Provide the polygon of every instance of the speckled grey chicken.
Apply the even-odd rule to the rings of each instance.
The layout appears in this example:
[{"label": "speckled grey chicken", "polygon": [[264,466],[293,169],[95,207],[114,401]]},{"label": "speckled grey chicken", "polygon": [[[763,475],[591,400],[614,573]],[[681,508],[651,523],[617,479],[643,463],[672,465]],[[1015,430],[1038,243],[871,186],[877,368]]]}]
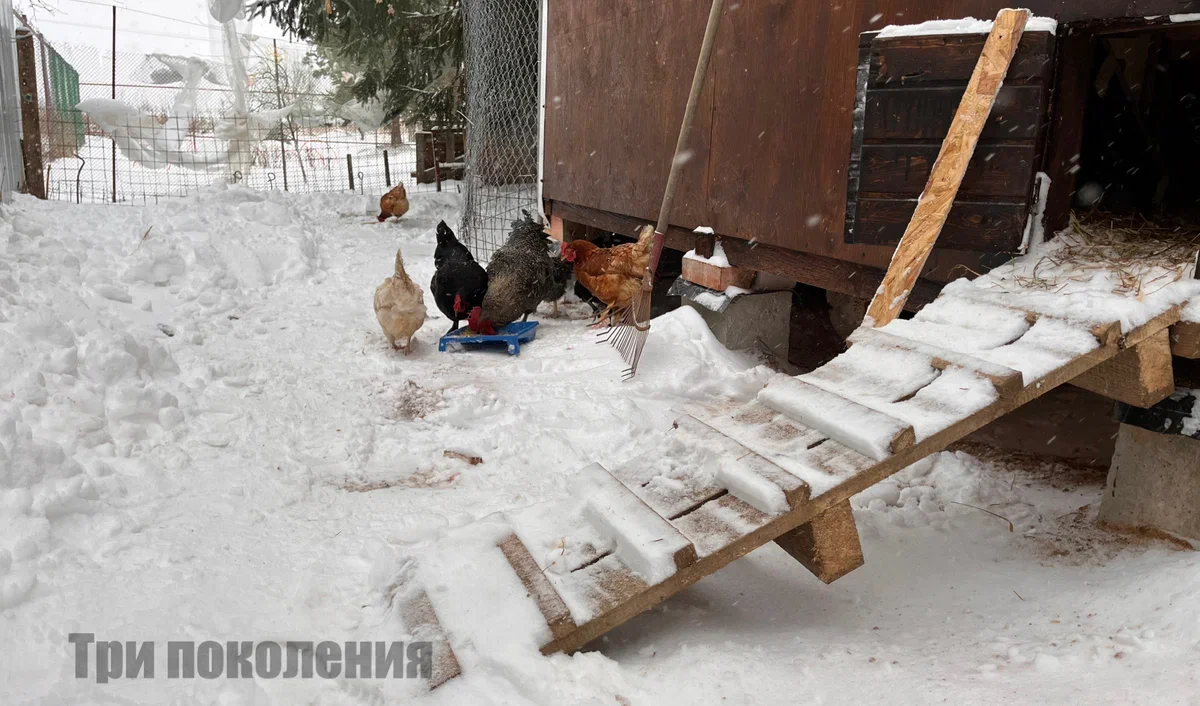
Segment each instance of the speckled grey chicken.
[{"label": "speckled grey chicken", "polygon": [[524,320],[535,311],[541,302],[555,302],[564,294],[571,272],[571,267],[564,267],[561,258],[551,254],[552,242],[544,231],[544,227],[524,211],[524,218],[513,223],[513,229],[505,245],[494,253],[487,268],[489,286],[480,311],[475,313],[471,327],[476,331],[488,328],[488,323],[497,328],[519,319]]}]

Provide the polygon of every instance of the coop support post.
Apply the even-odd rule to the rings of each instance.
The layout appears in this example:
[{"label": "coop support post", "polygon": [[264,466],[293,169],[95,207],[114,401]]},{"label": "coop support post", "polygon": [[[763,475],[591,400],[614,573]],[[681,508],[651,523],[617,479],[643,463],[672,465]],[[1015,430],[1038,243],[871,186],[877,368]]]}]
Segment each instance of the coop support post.
[{"label": "coop support post", "polygon": [[903,309],[946,222],[982,132],[1015,53],[1029,17],[1029,10],[1003,9],[998,15],[948,132],[911,220],[897,247],[884,280],[872,301],[864,324],[876,327],[884,326],[894,320]]},{"label": "coop support post", "polygon": [[26,26],[25,33],[18,33],[17,50],[19,86],[21,97],[22,144],[25,190],[38,198],[46,199],[46,192],[43,171],[43,161],[40,124],[38,90],[36,76],[36,50],[32,31],[28,29],[28,22],[22,17],[22,23]]},{"label": "coop support post", "polygon": [[831,583],[864,565],[864,558],[850,500],[846,500],[832,507],[809,522],[781,535],[774,541],[824,583]]}]

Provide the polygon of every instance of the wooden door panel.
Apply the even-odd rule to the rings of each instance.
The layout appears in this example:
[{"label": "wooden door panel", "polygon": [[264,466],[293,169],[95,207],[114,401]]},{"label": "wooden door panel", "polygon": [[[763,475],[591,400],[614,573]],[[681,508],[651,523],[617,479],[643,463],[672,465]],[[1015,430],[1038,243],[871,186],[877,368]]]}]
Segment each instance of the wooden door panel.
[{"label": "wooden door panel", "polygon": [[[1014,232],[1023,235],[1027,220],[1028,206],[1023,202],[1010,203],[989,201],[971,201],[960,197],[953,207],[938,242],[938,248],[982,252],[1005,252],[1011,247]],[[875,198],[863,196],[858,202],[855,243],[875,245],[898,245],[916,208],[917,199]]]},{"label": "wooden door panel", "polygon": [[[939,144],[864,144],[862,156],[863,174],[859,193],[864,196],[876,193],[920,195],[926,186],[931,169],[940,149]],[[978,150],[976,158],[970,163],[960,190],[960,196],[1007,197],[1015,201],[1023,201],[1029,186],[1029,175],[1034,172],[1036,151],[1032,145],[997,145]]]},{"label": "wooden door panel", "polygon": [[[868,90],[864,139],[869,140],[905,140],[924,139],[941,141],[946,135],[966,87],[914,87]],[[981,135],[981,141],[1020,141],[1035,138],[1042,126],[1046,108],[1047,92],[1042,86],[1007,86],[999,92],[995,107]]]},{"label": "wooden door panel", "polygon": [[[881,51],[872,54],[872,87],[896,86],[918,81],[925,83],[941,81],[966,83],[971,77],[986,40],[984,33],[971,35],[919,36],[880,41]],[[1053,39],[1048,32],[1028,32],[1023,35],[1005,81],[1005,85],[1016,85],[1032,80],[1047,81],[1053,73],[1052,62],[1045,60],[1050,56]]]},{"label": "wooden door panel", "polygon": [[[859,106],[854,125],[844,241],[848,244],[891,245],[898,243],[916,206],[986,40],[985,34],[878,38],[869,32],[860,41]],[[1048,32],[1026,32],[974,154],[950,217],[937,243],[938,249],[994,253],[1015,253],[1022,244],[1034,203],[1034,181],[1042,163],[1053,77],[1055,38]]]}]

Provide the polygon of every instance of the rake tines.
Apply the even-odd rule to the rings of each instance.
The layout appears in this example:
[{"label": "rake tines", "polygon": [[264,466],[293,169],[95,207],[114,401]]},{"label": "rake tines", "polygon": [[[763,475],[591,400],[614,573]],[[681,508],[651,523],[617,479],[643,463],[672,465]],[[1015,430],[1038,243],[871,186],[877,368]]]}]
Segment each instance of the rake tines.
[{"label": "rake tines", "polygon": [[636,374],[650,329],[650,309],[648,291],[637,298],[634,303],[613,313],[610,326],[600,333],[601,341],[607,343],[617,350],[628,366],[623,375],[623,380],[632,379]]}]

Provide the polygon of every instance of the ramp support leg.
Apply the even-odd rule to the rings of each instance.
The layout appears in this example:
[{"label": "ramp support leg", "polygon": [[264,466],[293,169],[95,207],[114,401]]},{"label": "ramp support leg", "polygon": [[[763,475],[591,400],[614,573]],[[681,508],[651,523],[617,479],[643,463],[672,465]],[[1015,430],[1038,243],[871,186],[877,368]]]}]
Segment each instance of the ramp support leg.
[{"label": "ramp support leg", "polygon": [[822,581],[828,584],[848,574],[864,564],[861,545],[850,502],[846,500],[828,510],[808,523],[794,529],[777,538],[775,542]]}]

